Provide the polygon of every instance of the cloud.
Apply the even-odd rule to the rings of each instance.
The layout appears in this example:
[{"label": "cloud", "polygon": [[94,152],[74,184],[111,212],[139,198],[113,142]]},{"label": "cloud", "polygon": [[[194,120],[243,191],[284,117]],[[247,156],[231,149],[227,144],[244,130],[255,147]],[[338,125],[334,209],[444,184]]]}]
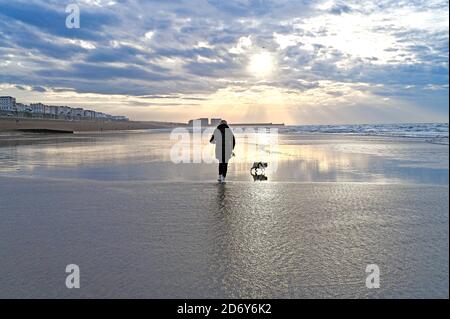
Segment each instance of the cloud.
[{"label": "cloud", "polygon": [[335,5],[328,11],[332,14],[335,14],[340,15],[344,13],[349,13],[353,10],[350,7],[344,4],[338,4],[340,5]]},{"label": "cloud", "polygon": [[50,6],[44,2],[22,1],[15,1],[1,0],[0,3],[2,9],[0,15],[5,19],[33,27],[53,35],[85,39],[97,39],[99,31],[115,23],[115,17],[112,12],[108,11],[94,10],[84,10],[82,4],[80,9],[82,13],[82,28],[78,29],[69,29],[64,27],[67,14],[65,10],[67,4],[60,2],[54,3],[54,5]]},{"label": "cloud", "polygon": [[41,86],[33,86],[32,89],[33,91],[40,92],[46,92],[47,90],[47,89]]},{"label": "cloud", "polygon": [[[47,97],[69,94],[95,94],[101,96],[119,96],[125,103],[134,97],[142,99],[146,96],[199,100],[199,108],[209,109],[226,101],[256,105],[264,104],[261,95],[266,91],[278,99],[265,95],[271,102],[289,106],[290,111],[304,106],[306,97],[320,108],[332,97],[339,106],[360,99],[362,107],[367,107],[369,98],[376,104],[383,98],[390,98],[385,107],[415,103],[424,113],[431,108],[444,117],[448,115],[448,33],[448,1],[413,1],[401,4],[395,1],[339,1],[249,0],[229,1],[207,0],[148,1],[130,0],[102,1],[79,1],[81,16],[81,29],[69,29],[65,28],[65,3],[54,0],[9,1],[0,0],[0,65],[2,69],[0,82],[15,88],[24,94],[43,94]],[[252,56],[268,53],[275,60],[270,72],[251,72]],[[340,84],[335,88],[333,83],[347,83],[345,88]],[[233,100],[235,95],[241,96],[240,100]],[[175,110],[178,103],[170,102]]]}]

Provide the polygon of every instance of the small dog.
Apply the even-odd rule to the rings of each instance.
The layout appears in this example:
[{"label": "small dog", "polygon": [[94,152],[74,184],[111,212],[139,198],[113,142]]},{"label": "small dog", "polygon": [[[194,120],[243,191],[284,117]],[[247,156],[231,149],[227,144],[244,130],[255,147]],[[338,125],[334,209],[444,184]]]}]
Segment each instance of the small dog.
[{"label": "small dog", "polygon": [[252,168],[251,166],[250,172],[252,176],[260,175],[264,175],[265,171],[265,170],[268,166],[268,163],[260,162],[254,162]]}]

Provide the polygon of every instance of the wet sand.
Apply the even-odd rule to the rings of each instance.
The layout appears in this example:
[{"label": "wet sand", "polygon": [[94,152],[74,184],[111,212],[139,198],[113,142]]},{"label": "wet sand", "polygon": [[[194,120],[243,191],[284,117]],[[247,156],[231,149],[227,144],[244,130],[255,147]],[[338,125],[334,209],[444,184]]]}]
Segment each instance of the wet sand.
[{"label": "wet sand", "polygon": [[[253,182],[248,173],[248,160],[241,151],[230,168],[229,183],[218,186],[214,181],[216,167],[212,164],[190,164],[176,165],[170,162],[167,152],[170,148],[166,133],[143,134],[81,135],[70,141],[45,140],[40,143],[0,147],[0,202],[2,221],[0,225],[0,297],[101,298],[237,298],[241,297],[286,298],[448,298],[448,243],[448,145],[436,145],[413,139],[318,136],[283,136],[278,152],[278,170],[270,174],[267,182]],[[79,265],[81,272],[81,289],[65,288],[65,266],[72,263]],[[366,264],[377,264],[382,272],[380,289],[366,289]]]},{"label": "wet sand", "polygon": [[[239,298],[244,297],[273,298],[406,298],[448,298],[448,186],[392,185],[349,183],[269,183],[236,182],[221,186],[210,183],[117,182],[113,183],[16,178],[0,178],[0,192],[14,195],[2,196],[1,251],[0,297],[90,297],[113,298],[117,297],[156,298]],[[64,288],[65,266],[71,262],[80,266],[82,288],[78,290]],[[381,288],[370,290],[365,287],[365,266],[374,262],[381,268]]]}]

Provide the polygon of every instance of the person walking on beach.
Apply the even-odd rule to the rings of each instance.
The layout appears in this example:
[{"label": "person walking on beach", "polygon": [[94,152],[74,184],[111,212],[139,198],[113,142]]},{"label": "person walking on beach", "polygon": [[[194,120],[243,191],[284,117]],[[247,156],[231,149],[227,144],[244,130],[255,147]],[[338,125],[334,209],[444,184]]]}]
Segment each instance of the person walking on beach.
[{"label": "person walking on beach", "polygon": [[215,154],[216,158],[219,162],[219,176],[218,181],[221,183],[225,183],[225,179],[227,174],[228,164],[229,159],[232,157],[234,148],[236,143],[235,141],[235,137],[233,133],[225,120],[222,120],[215,130],[213,135],[211,136],[210,143],[215,144]]}]

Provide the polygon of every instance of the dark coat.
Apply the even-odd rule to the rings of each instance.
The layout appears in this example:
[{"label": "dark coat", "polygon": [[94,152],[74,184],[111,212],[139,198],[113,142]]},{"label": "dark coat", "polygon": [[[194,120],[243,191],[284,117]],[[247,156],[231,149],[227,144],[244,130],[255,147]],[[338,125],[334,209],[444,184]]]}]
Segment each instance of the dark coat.
[{"label": "dark coat", "polygon": [[221,163],[227,163],[231,157],[236,143],[235,141],[235,137],[233,133],[227,124],[220,124],[215,130],[210,140],[211,143],[215,143],[215,151],[216,159]]}]

